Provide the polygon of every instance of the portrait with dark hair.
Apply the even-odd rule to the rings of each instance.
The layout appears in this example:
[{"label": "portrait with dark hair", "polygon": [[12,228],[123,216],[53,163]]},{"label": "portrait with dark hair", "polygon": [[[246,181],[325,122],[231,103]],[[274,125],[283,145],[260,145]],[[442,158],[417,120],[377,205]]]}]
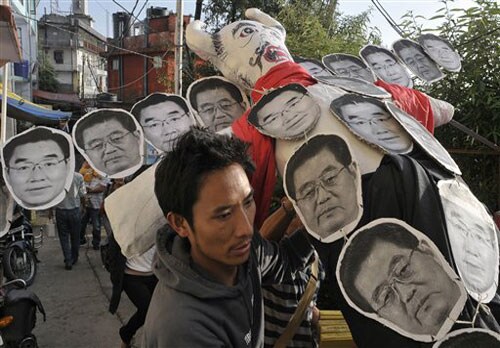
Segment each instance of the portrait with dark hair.
[{"label": "portrait with dark hair", "polygon": [[14,201],[7,187],[3,178],[3,174],[4,173],[0,172],[0,237],[4,236],[8,231],[11,225],[14,207]]},{"label": "portrait with dark hair", "polygon": [[461,67],[461,57],[454,48],[449,42],[449,41],[441,37],[437,36],[433,34],[422,34],[418,39],[418,41],[423,48],[432,59],[438,64],[444,68],[449,71],[456,72],[460,71]]},{"label": "portrait with dark hair", "polygon": [[393,102],[385,101],[386,108],[399,123],[409,134],[415,143],[416,143],[432,158],[449,171],[456,174],[461,175],[460,169],[448,152],[434,136],[416,119],[398,107]]},{"label": "portrait with dark hair", "polygon": [[440,180],[437,185],[442,204],[446,222],[452,255],[458,272],[470,296],[480,303],[489,303],[495,295],[498,286],[499,270],[499,258],[498,233],[495,223],[482,203],[477,199],[464,182],[458,179]]},{"label": "portrait with dark hair", "polygon": [[341,77],[354,78],[361,79],[372,84],[375,80],[372,72],[364,62],[358,57],[353,55],[340,53],[334,53],[323,56],[322,61],[325,67],[337,76]]},{"label": "portrait with dark hair", "polygon": [[146,141],[163,153],[171,150],[176,140],[194,124],[194,121],[186,100],[182,97],[174,94],[158,93],[152,93],[145,98],[134,104],[131,110],[132,114],[141,125]]},{"label": "portrait with dark hair", "polygon": [[428,83],[431,83],[441,79],[445,76],[439,69],[435,62],[425,53],[423,48],[417,43],[408,39],[401,39],[394,42],[392,46],[395,53],[414,74]]},{"label": "portrait with dark hair", "polygon": [[478,328],[469,328],[465,329],[460,329],[451,332],[442,339],[436,342],[431,348],[500,348],[500,335],[496,332],[490,330]]},{"label": "portrait with dark hair", "polygon": [[359,53],[361,57],[374,73],[378,77],[386,82],[411,88],[413,86],[413,82],[409,74],[405,68],[391,51],[387,49],[374,45],[366,45],[361,49]]},{"label": "portrait with dark hair", "polygon": [[340,254],[336,270],[336,275],[343,295],[350,306],[360,313],[383,324],[402,335],[421,342],[431,342],[441,338],[451,329],[464,307],[467,297],[463,284],[433,242],[425,235],[400,220],[389,218],[383,218],[371,222],[353,233],[344,246]]},{"label": "portrait with dark hair", "polygon": [[366,97],[350,93],[352,94],[346,94],[332,101],[330,107],[331,111],[342,121],[346,124],[351,131],[359,137],[367,142],[375,145],[392,154],[400,154],[409,153],[413,148],[413,143],[411,138],[405,130],[387,109],[383,102],[374,98]]},{"label": "portrait with dark hair", "polygon": [[344,90],[371,97],[380,98],[391,98],[391,94],[384,89],[380,88],[373,84],[357,78],[345,77],[333,76],[328,77],[318,77],[317,80],[323,83],[327,84],[344,89]]},{"label": "portrait with dark hair", "polygon": [[299,147],[287,161],[284,172],[284,188],[308,232],[315,238],[325,243],[330,243],[344,237],[352,231],[358,223],[363,211],[361,193],[361,176],[357,162],[353,159],[349,145],[343,137],[332,134],[321,134],[313,137]]},{"label": "portrait with dark hair", "polygon": [[212,76],[194,81],[188,88],[187,93],[187,99],[191,107],[200,118],[199,123],[214,131],[219,131],[229,127],[237,119],[244,113],[249,104],[247,98],[242,90],[236,85],[223,77],[217,76]]},{"label": "portrait with dark hair", "polygon": [[248,122],[253,125],[262,133],[278,139],[296,139],[305,137],[306,134],[314,128],[321,114],[320,107],[308,92],[306,88],[299,84],[289,84],[271,91],[263,96],[252,108],[248,116]]},{"label": "portrait with dark hair", "polygon": [[294,62],[299,64],[300,65],[305,69],[315,78],[328,76],[332,76],[332,73],[325,67],[321,61],[314,59],[306,58],[298,56],[292,55]]},{"label": "portrait with dark hair", "polygon": [[99,109],[86,114],[78,120],[73,128],[73,140],[78,150],[95,170],[101,175],[111,178],[122,178],[132,174],[140,168],[143,162],[144,148],[144,137],[142,129],[132,114],[122,109]]},{"label": "portrait with dark hair", "polygon": [[36,210],[41,210],[49,208],[61,202],[72,182],[75,164],[75,158],[71,138],[68,134],[62,131],[45,127],[33,127],[9,139],[2,148],[2,157],[3,175],[6,185],[16,202],[25,209]]}]

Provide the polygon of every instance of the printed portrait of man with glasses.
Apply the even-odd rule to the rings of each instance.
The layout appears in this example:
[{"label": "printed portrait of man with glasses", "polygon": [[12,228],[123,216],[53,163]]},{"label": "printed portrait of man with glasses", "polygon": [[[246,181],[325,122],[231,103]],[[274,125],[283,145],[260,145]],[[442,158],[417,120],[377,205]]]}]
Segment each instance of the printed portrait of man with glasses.
[{"label": "printed portrait of man with glasses", "polygon": [[142,130],[133,116],[127,111],[120,109],[99,109],[86,114],[80,119],[76,123],[73,129],[73,139],[79,151],[96,171],[102,175],[111,178],[121,178],[133,174],[142,165],[144,149],[144,138]]},{"label": "printed portrait of man with glasses", "polygon": [[357,231],[349,238],[340,255],[336,271],[342,293],[349,305],[362,314],[377,321],[405,336],[418,341],[429,342],[442,338],[452,327],[463,309],[467,298],[464,286],[433,242],[426,236],[400,220],[386,218],[373,221]]},{"label": "printed portrait of man with glasses", "polygon": [[371,71],[363,61],[359,58],[353,55],[346,54],[340,53],[334,53],[326,55],[322,58],[323,64],[331,71],[336,75],[342,77],[347,77],[360,79],[368,82],[372,84],[375,80]]},{"label": "printed portrait of man with glasses", "polygon": [[417,43],[411,40],[405,39],[401,39],[394,42],[392,46],[395,53],[415,75],[427,82],[431,83],[443,78],[445,76],[439,69],[435,62],[425,53],[423,48]]},{"label": "printed portrait of man with glasses", "polygon": [[305,137],[306,134],[314,128],[321,114],[320,106],[316,102],[308,93],[305,87],[299,84],[290,84],[283,87],[276,89],[265,95],[252,107],[247,120],[253,125],[262,133],[278,139],[297,139]]},{"label": "printed portrait of man with glasses", "polygon": [[411,137],[387,109],[383,102],[374,98],[366,97],[350,93],[352,94],[346,94],[332,101],[330,107],[331,111],[342,121],[348,126],[350,130],[361,138],[368,142],[376,145],[388,152],[394,154],[400,154],[409,153],[413,147],[413,142]]},{"label": "printed portrait of man with glasses", "polygon": [[187,93],[187,98],[192,108],[196,111],[204,125],[210,129],[217,132],[227,128],[244,113],[249,104],[245,95],[236,85],[222,77],[216,76],[205,78],[193,82],[189,87]]},{"label": "printed portrait of man with glasses", "polygon": [[72,181],[75,163],[74,152],[70,136],[64,132],[46,127],[36,127],[21,133],[7,141],[2,148],[2,163],[5,182],[15,201],[24,208],[34,210],[47,209],[61,202],[70,186]]},{"label": "printed portrait of man with glasses", "polygon": [[311,138],[294,152],[286,164],[284,174],[284,180],[285,192],[290,199],[308,232],[314,237],[324,243],[330,243],[343,237],[352,231],[359,221],[362,214],[361,181],[358,164],[353,159],[348,143],[339,136],[331,134],[321,134]]},{"label": "printed portrait of man with glasses", "polygon": [[374,73],[378,77],[386,82],[411,88],[413,86],[413,82],[409,74],[403,65],[399,63],[398,59],[396,57],[392,52],[384,48],[374,45],[366,45],[361,49],[359,53],[362,58]]},{"label": "printed portrait of man with glasses", "polygon": [[177,95],[162,93],[152,93],[145,98],[138,102],[132,107],[131,112],[140,124],[144,132],[145,139],[161,153],[170,151],[178,138],[188,130],[194,123],[191,113],[186,100],[182,97]]}]

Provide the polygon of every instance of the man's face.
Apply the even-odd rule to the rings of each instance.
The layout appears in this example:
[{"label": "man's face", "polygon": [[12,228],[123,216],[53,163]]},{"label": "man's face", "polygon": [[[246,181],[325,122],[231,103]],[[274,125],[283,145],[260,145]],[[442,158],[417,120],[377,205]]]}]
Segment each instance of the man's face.
[{"label": "man's face", "polygon": [[357,199],[357,186],[356,165],[352,163],[346,167],[340,163],[332,152],[325,147],[306,161],[292,173],[296,199],[298,207],[309,229],[317,233],[320,237],[325,238],[352,222],[358,217],[359,207]]},{"label": "man's face", "polygon": [[171,151],[173,145],[178,138],[189,129],[192,124],[192,120],[184,110],[183,108],[173,101],[166,101],[145,108],[141,111],[140,122],[144,130],[145,136],[155,147],[161,151],[166,152]]},{"label": "man's face", "polygon": [[140,148],[140,137],[137,135],[138,131],[130,132],[116,119],[111,119],[107,121],[93,125],[83,130],[82,134],[85,152],[95,167],[97,169],[109,175],[113,175],[131,168],[141,163]]},{"label": "man's face", "polygon": [[198,199],[193,206],[193,227],[189,229],[188,236],[191,246],[191,256],[195,262],[211,273],[217,273],[227,268],[240,265],[247,261],[250,255],[251,241],[253,234],[253,225],[256,211],[252,188],[242,167],[237,164],[233,164],[228,167],[211,172],[202,181],[198,194]]},{"label": "man's face", "polygon": [[411,86],[411,82],[409,76],[404,69],[402,65],[397,62],[391,57],[386,54],[380,52],[376,52],[366,56],[367,61],[378,76],[383,80],[390,83],[397,84],[403,86]]},{"label": "man's face", "polygon": [[70,170],[68,160],[64,158],[63,152],[57,143],[52,140],[41,141],[20,145],[15,148],[7,166],[7,178],[10,182],[13,191],[16,197],[29,206],[33,207],[46,205],[52,201],[63,192],[67,177]]},{"label": "man's face", "polygon": [[392,243],[380,240],[376,242],[362,263],[354,285],[363,298],[367,301],[378,315],[404,330],[410,333],[435,335],[442,326],[460,297],[460,290],[458,286],[450,277],[429,249],[424,252],[419,246],[415,250],[399,247]]},{"label": "man's face", "polygon": [[328,71],[323,67],[318,65],[313,62],[307,61],[303,61],[305,62],[298,63],[307,70],[311,75],[315,77],[322,76],[332,76],[330,72]]},{"label": "man's face", "polygon": [[308,131],[313,128],[320,115],[320,108],[316,103],[309,95],[301,93],[297,91],[288,90],[282,92],[259,110],[257,114],[259,124],[261,128],[271,135],[281,138],[289,139],[304,135]]},{"label": "man's face", "polygon": [[441,73],[435,64],[426,56],[421,52],[416,49],[412,48],[404,48],[400,50],[399,54],[402,60],[418,75],[428,81],[434,80],[440,77]]},{"label": "man's face", "polygon": [[228,127],[238,118],[242,115],[245,110],[242,104],[236,101],[226,89],[222,88],[217,88],[200,92],[196,96],[196,101],[198,109],[198,113],[201,117],[207,127],[212,130],[218,131]]},{"label": "man's face", "polygon": [[384,109],[377,105],[367,102],[362,102],[354,104],[349,104],[345,105],[340,108],[341,116],[357,134],[369,141],[380,146],[388,151],[392,153],[405,153],[411,150],[412,146],[412,141],[410,137],[397,121],[397,120]]},{"label": "man's face", "polygon": [[345,77],[358,78],[370,82],[374,82],[373,76],[369,70],[349,60],[343,60],[339,61],[331,62],[330,65],[331,67],[338,76]]},{"label": "man's face", "polygon": [[423,41],[423,45],[431,56],[441,65],[447,69],[451,70],[455,70],[460,68],[460,58],[458,54],[453,50],[445,43],[439,40],[427,39]]}]

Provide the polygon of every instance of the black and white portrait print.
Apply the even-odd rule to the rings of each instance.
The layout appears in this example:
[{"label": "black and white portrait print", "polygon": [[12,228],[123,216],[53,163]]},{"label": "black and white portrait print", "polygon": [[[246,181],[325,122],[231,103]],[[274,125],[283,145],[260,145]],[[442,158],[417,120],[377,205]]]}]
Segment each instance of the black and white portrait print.
[{"label": "black and white portrait print", "polygon": [[323,83],[338,87],[343,89],[347,91],[367,96],[378,98],[391,98],[391,94],[383,89],[378,87],[373,84],[357,78],[334,76],[328,77],[318,77],[317,80]]},{"label": "black and white portrait print", "polygon": [[369,83],[376,82],[372,72],[368,66],[358,57],[353,55],[340,53],[334,53],[326,55],[321,59],[325,67],[337,76],[342,77],[351,78],[355,78],[363,80]]},{"label": "black and white portrait print", "polygon": [[407,70],[390,50],[374,45],[366,45],[361,49],[359,53],[361,57],[374,73],[378,77],[386,82],[411,88],[413,86],[413,82]]},{"label": "black and white portrait print", "polygon": [[432,83],[441,79],[445,76],[441,71],[433,60],[428,56],[424,50],[418,43],[408,39],[401,39],[394,42],[392,46],[395,53],[406,66],[417,76],[428,83]]},{"label": "black and white portrait print", "polygon": [[311,59],[297,56],[292,56],[295,62],[302,66],[304,68],[315,78],[323,77],[328,76],[332,76],[332,73],[325,67],[321,61],[315,59]]},{"label": "black and white portrait print", "polygon": [[342,293],[349,305],[362,314],[387,326],[402,335],[418,341],[431,342],[441,338],[451,329],[463,308],[467,297],[462,283],[433,242],[425,235],[400,220],[386,218],[373,221],[352,234],[342,249],[337,266],[336,273]]},{"label": "black and white portrait print", "polygon": [[418,41],[423,48],[427,53],[434,61],[445,69],[452,72],[456,72],[460,71],[461,67],[461,57],[449,42],[449,41],[441,37],[437,36],[433,34],[422,34],[418,39]]},{"label": "black and white portrait print", "polygon": [[432,347],[433,348],[500,348],[500,335],[494,331],[478,328],[468,328],[466,329],[460,329],[451,332],[442,339],[436,342]]},{"label": "black and white portrait print", "polygon": [[25,209],[36,210],[47,209],[61,202],[70,186],[72,181],[75,164],[75,157],[71,137],[63,131],[45,127],[33,127],[9,139],[2,148],[2,157],[3,175],[6,185],[16,202]]}]

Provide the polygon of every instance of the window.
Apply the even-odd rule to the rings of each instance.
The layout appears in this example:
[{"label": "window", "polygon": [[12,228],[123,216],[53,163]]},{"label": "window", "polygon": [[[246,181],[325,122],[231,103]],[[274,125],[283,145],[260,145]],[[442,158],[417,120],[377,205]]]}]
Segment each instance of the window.
[{"label": "window", "polygon": [[119,60],[120,59],[117,58],[113,59],[112,64],[112,69],[115,70],[119,70]]},{"label": "window", "polygon": [[63,51],[57,50],[55,51],[54,52],[54,60],[56,64],[63,64],[64,62],[63,56]]}]

